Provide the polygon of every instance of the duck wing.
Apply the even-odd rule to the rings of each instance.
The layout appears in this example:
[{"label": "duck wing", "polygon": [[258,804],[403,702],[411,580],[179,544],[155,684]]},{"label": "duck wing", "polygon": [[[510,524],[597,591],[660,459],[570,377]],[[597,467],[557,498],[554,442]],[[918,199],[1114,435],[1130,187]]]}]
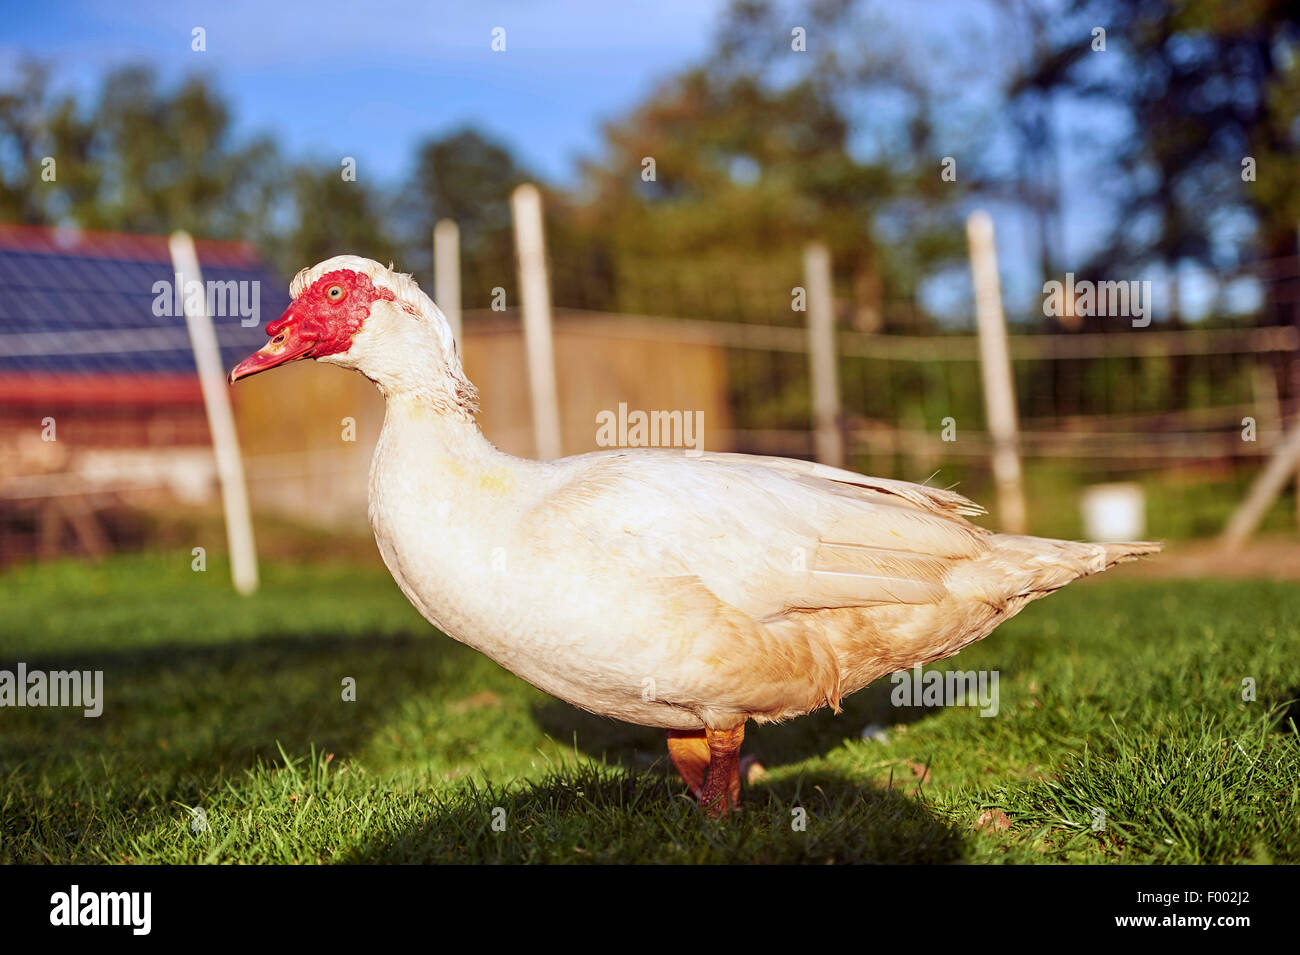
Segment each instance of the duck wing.
[{"label": "duck wing", "polygon": [[958,516],[978,516],[986,513],[985,508],[952,491],[898,480],[865,476],[848,470],[805,460],[727,452],[700,454],[704,460],[762,466],[813,482],[826,482],[852,488],[862,488],[877,495],[885,494],[924,510]]},{"label": "duck wing", "polygon": [[573,470],[562,487],[548,497],[547,509],[579,525],[584,536],[604,554],[619,554],[623,569],[645,577],[698,580],[717,599],[761,622],[794,611],[897,604],[922,604],[942,601],[953,565],[987,552],[989,533],[961,518],[980,509],[954,492],[872,477],[802,461],[735,454],[690,454],[640,449],[595,453],[565,460]]}]

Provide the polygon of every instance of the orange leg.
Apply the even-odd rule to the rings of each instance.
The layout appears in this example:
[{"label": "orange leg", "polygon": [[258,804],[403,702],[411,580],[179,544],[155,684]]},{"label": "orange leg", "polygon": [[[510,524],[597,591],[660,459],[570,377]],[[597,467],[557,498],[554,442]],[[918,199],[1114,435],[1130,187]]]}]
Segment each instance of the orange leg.
[{"label": "orange leg", "polygon": [[692,731],[667,730],[667,740],[669,755],[676,769],[698,800],[702,795],[709,765],[710,753],[704,730]]},{"label": "orange leg", "polygon": [[740,793],[740,758],[739,753],[744,736],[744,723],[729,730],[718,730],[706,729],[705,733],[710,752],[710,763],[704,790],[700,798],[701,805],[715,818],[723,817],[739,805]]},{"label": "orange leg", "polygon": [[725,816],[740,803],[740,761],[739,752],[744,736],[744,723],[729,730],[668,731],[668,745],[670,755],[676,768],[700,803],[714,817]]}]

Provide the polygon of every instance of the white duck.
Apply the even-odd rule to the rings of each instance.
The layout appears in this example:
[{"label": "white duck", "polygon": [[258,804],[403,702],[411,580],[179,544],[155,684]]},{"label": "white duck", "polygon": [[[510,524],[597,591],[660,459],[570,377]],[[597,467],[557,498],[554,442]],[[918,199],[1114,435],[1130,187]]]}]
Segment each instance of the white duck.
[{"label": "white duck", "polygon": [[292,305],[267,330],[272,340],[230,372],[233,381],[306,356],[359,371],[378,386],[388,403],[369,478],[369,516],[382,557],[404,594],[431,623],[550,694],[597,714],[667,729],[671,759],[695,795],[715,813],[725,813],[739,798],[739,752],[745,723],[788,719],[839,701],[883,675],[953,655],[1037,599],[1076,579],[1160,548],[1150,543],[1094,544],[995,534],[962,519],[983,511],[956,493],[793,460],[721,453],[693,456],[671,451],[613,450],[542,462],[515,458],[493,447],[476,426],[477,391],[464,375],[449,324],[414,281],[369,259],[344,255],[301,271],[291,284]]}]

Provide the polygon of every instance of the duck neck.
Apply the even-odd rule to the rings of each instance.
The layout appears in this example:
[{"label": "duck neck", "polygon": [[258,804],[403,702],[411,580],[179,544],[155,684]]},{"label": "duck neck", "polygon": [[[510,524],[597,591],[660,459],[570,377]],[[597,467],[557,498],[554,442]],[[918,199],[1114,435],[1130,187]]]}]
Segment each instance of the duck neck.
[{"label": "duck neck", "polygon": [[464,374],[456,345],[446,324],[437,315],[437,321],[387,320],[364,326],[354,337],[348,353],[337,358],[323,358],[355,369],[376,384],[390,406],[409,406],[415,410],[426,408],[440,416],[473,425],[478,409],[478,392]]},{"label": "duck neck", "polygon": [[387,410],[383,432],[395,439],[401,435],[413,450],[418,450],[421,454],[466,462],[487,461],[511,457],[498,449],[486,439],[473,416],[467,413],[449,412],[443,403],[430,401],[424,395],[387,395]]}]

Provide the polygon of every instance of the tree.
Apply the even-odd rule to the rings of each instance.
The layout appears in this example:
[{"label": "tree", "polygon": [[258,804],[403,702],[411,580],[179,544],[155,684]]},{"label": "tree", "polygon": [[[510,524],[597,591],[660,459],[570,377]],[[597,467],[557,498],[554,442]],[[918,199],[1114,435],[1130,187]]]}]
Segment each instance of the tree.
[{"label": "tree", "polygon": [[387,263],[397,261],[399,244],[393,237],[384,197],[360,181],[344,180],[341,168],[300,164],[292,173],[292,226],[271,245],[273,257],[284,273],[292,274],[301,268],[338,254],[356,254]]},{"label": "tree", "polygon": [[[7,219],[36,224],[72,224],[86,228],[164,234],[181,227],[206,237],[263,239],[271,232],[281,171],[275,145],[264,136],[238,146],[232,141],[230,115],[219,94],[202,79],[189,79],[172,91],[161,90],[151,69],[130,66],[107,75],[98,101],[91,109],[69,95],[55,96],[50,90],[48,68],[26,63],[15,88],[0,94],[0,152],[12,158],[1,178],[0,213]],[[55,179],[47,182],[41,176],[43,157],[54,159]]]},{"label": "tree", "polygon": [[[1292,0],[1192,0],[1073,0],[1011,94],[1017,105],[1045,95],[1064,94],[1118,108],[1129,118],[1124,138],[1105,162],[1123,173],[1104,179],[1123,214],[1091,260],[1075,271],[1101,273],[1153,262],[1174,271],[1184,261],[1228,269],[1255,258],[1294,257],[1297,253],[1297,224],[1300,220],[1300,185],[1293,172],[1300,136],[1300,5]],[[1285,315],[1284,291],[1276,284],[1269,286],[1273,321]],[[1107,53],[1092,49],[1091,31],[1099,25],[1106,29]],[[1245,243],[1226,238],[1242,220],[1250,223]],[[1243,159],[1255,160],[1256,181],[1243,181]],[[1117,56],[1121,62],[1107,62],[1102,56]]]},{"label": "tree", "polygon": [[[73,217],[76,212],[92,205],[103,177],[99,166],[91,160],[95,137],[93,123],[84,118],[73,96],[55,96],[50,89],[49,67],[33,62],[21,63],[14,88],[0,92],[0,179],[0,218],[30,224],[53,224]],[[47,158],[53,160],[53,181],[44,176]]]},{"label": "tree", "polygon": [[[634,111],[604,128],[605,154],[586,164],[581,215],[604,238],[620,309],[719,318],[790,315],[790,288],[802,282],[801,249],[812,238],[830,243],[839,284],[860,327],[880,327],[883,300],[914,303],[922,282],[945,263],[960,261],[964,248],[954,208],[961,186],[940,180],[941,160],[933,140],[932,93],[918,74],[898,67],[899,56],[877,57],[871,31],[855,20],[853,3],[812,2],[790,17],[767,2],[735,3],[720,28],[714,48],[698,65],[668,80]],[[884,146],[866,154],[854,144],[854,113],[861,110],[863,97],[886,90],[903,109]],[[895,326],[922,320],[913,306],[884,319]],[[807,42],[819,44],[816,56],[803,51],[790,23],[803,24]]]},{"label": "tree", "polygon": [[513,290],[513,248],[510,193],[530,177],[507,147],[468,127],[438,138],[427,139],[418,149],[414,172],[402,190],[402,206],[408,245],[408,259],[416,269],[432,269],[431,232],[437,221],[446,218],[456,222],[460,231],[464,299],[466,307],[480,307],[488,304],[493,286]]},{"label": "tree", "polygon": [[449,218],[459,223],[462,239],[472,243],[481,234],[510,228],[509,197],[514,188],[529,178],[507,148],[472,129],[463,129],[444,137],[428,140],[418,149],[415,171],[407,191],[413,199],[422,233],[427,235],[438,219]]}]

